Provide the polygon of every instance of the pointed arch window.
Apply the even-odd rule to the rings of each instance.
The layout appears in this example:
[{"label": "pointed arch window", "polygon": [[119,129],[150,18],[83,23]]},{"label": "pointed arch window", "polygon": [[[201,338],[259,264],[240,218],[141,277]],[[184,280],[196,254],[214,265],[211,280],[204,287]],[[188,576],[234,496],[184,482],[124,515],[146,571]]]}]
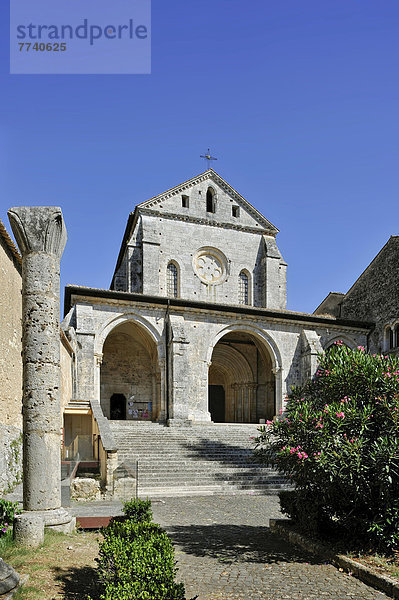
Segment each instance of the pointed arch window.
[{"label": "pointed arch window", "polygon": [[206,208],[207,212],[211,213],[215,213],[215,191],[210,186],[207,191],[206,198]]},{"label": "pointed arch window", "polygon": [[248,305],[249,303],[249,278],[248,274],[244,271],[241,271],[239,275],[239,304]]},{"label": "pointed arch window", "polygon": [[179,294],[179,278],[178,267],[174,262],[170,262],[167,267],[167,296],[177,298]]}]

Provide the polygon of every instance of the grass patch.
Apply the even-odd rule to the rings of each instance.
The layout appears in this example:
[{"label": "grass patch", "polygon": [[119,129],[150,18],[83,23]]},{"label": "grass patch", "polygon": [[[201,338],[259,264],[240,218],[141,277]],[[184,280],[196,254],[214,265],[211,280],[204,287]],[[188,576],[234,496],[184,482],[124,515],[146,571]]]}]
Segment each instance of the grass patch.
[{"label": "grass patch", "polygon": [[33,550],[15,545],[12,539],[12,533],[8,533],[0,538],[0,556],[20,574],[29,576],[27,583],[14,595],[13,600],[40,600],[47,598],[54,600],[65,600],[65,598],[82,599],[88,594],[95,598],[97,589],[95,574],[95,559],[98,555],[98,532],[90,532],[74,533],[66,535],[46,529],[43,546]]}]

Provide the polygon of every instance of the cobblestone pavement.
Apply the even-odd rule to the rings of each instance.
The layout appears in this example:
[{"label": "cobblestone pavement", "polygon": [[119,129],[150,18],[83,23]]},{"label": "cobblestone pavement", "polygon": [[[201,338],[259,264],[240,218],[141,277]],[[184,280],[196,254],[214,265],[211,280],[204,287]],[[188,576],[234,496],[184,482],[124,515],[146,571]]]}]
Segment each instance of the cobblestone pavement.
[{"label": "cobblestone pavement", "polygon": [[166,528],[174,541],[179,570],[177,579],[185,583],[187,598],[197,595],[199,600],[385,600],[388,596],[369,587],[347,574],[286,542],[268,529],[269,518],[279,518],[278,498],[271,496],[240,496],[164,498],[160,501],[153,501],[154,520]]}]

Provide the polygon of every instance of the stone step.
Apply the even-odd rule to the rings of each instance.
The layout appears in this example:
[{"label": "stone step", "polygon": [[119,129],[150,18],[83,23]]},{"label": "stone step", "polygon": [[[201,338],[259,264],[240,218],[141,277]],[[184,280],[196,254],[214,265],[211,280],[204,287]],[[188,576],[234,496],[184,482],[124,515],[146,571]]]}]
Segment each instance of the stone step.
[{"label": "stone step", "polygon": [[[284,480],[284,477],[275,473],[259,473],[255,474],[251,473],[239,473],[233,472],[229,473],[211,472],[206,473],[204,472],[188,472],[184,470],[178,472],[172,472],[168,474],[168,481],[172,480],[177,481],[181,479],[195,479],[199,478],[204,479],[208,478],[215,479],[221,479],[223,476],[223,480],[263,480],[268,481],[272,479],[275,480]],[[139,479],[143,480],[144,478],[156,480],[165,479],[165,473],[144,472],[139,470]]]},{"label": "stone step", "polygon": [[222,485],[216,486],[202,486],[196,486],[181,488],[177,488],[165,486],[163,487],[147,487],[139,488],[138,495],[140,498],[165,497],[191,496],[214,495],[277,495],[280,491],[291,488],[286,487],[254,488],[249,487],[247,488],[232,487],[232,486],[227,487]]},{"label": "stone step", "polygon": [[[239,465],[225,464],[219,464],[215,465],[208,462],[199,462],[199,461],[188,463],[179,462],[176,460],[170,462],[166,461],[158,464],[153,464],[149,459],[138,461],[138,467],[140,471],[147,471],[165,473],[165,469],[168,468],[169,473],[174,472],[179,472],[183,470],[186,472],[218,472],[223,471],[223,473],[249,473],[253,474],[262,473],[274,473],[277,471],[272,467],[263,467],[253,466],[246,464]],[[137,463],[128,458],[124,459],[124,460],[119,457],[119,464],[124,465],[136,465]]]},{"label": "stone step", "polygon": [[257,434],[255,425],[233,425],[229,424],[168,428],[158,424],[131,422],[110,422],[118,449],[118,457],[120,465],[131,463],[138,458],[138,487],[140,496],[233,494],[240,493],[273,494],[290,487],[286,480],[272,467],[252,462],[254,446],[253,436]]}]

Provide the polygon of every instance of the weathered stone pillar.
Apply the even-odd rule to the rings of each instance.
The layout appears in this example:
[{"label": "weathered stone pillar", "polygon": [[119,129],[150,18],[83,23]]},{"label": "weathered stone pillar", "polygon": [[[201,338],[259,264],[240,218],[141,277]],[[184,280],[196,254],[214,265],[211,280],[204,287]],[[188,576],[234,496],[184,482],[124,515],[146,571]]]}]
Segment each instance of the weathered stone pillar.
[{"label": "weathered stone pillar", "polygon": [[25,511],[41,512],[44,524],[65,530],[72,518],[61,506],[61,487],[60,483],[61,453],[60,368],[59,312],[60,308],[59,285],[60,260],[66,243],[66,231],[60,207],[18,207],[8,210],[10,223],[22,255],[23,339],[23,462],[24,466],[23,491]]},{"label": "weathered stone pillar", "polygon": [[257,384],[255,383],[250,383],[248,387],[249,387],[249,404],[250,418],[249,422],[252,423],[256,423],[256,396]]}]

